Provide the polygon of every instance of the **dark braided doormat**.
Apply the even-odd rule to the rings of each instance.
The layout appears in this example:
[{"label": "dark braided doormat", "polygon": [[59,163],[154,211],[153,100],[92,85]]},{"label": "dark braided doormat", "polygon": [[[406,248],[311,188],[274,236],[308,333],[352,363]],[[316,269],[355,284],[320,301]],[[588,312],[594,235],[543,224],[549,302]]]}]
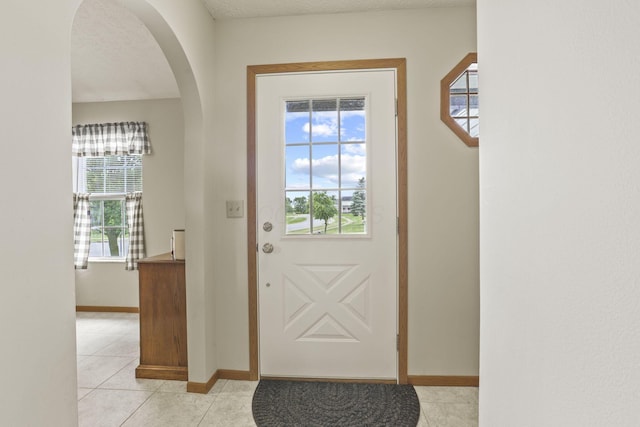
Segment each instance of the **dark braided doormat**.
[{"label": "dark braided doormat", "polygon": [[265,380],[260,380],[253,397],[252,408],[254,419],[258,427],[287,426],[375,426],[416,427],[420,412],[419,400],[412,385],[347,383]]}]

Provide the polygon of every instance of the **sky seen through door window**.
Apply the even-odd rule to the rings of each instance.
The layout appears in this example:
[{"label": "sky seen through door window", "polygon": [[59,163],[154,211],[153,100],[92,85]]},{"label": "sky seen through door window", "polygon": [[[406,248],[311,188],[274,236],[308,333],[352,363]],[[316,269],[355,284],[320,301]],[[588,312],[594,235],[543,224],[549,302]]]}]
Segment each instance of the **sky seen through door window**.
[{"label": "sky seen through door window", "polygon": [[358,104],[352,99],[339,99],[339,111],[336,99],[312,101],[313,107],[309,107],[309,101],[287,101],[287,111],[285,115],[286,185],[287,189],[319,189],[356,188],[359,179],[366,176],[366,135],[364,98],[357,98]]},{"label": "sky seen through door window", "polygon": [[366,186],[367,161],[366,156],[366,120],[365,97],[343,98],[293,100],[285,102],[284,152],[285,158],[285,205],[287,213],[287,234],[360,234],[365,232]]}]

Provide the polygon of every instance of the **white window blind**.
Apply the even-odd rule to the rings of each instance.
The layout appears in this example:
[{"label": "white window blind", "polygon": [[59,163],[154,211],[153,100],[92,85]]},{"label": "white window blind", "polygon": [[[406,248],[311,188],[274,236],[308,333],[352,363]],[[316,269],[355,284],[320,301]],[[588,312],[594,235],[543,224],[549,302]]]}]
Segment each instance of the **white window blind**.
[{"label": "white window blind", "polygon": [[134,192],[141,192],[143,184],[142,167],[142,155],[111,155],[100,157],[74,157],[75,162],[74,169],[74,192],[97,194],[122,194]]}]

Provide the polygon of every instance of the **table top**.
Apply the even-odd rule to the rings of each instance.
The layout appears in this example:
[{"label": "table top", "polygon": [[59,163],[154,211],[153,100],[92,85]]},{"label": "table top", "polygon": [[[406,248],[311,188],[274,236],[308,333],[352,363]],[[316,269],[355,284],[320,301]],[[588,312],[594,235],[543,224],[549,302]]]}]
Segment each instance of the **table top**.
[{"label": "table top", "polygon": [[182,260],[174,260],[171,254],[172,253],[164,253],[166,254],[162,254],[154,256],[153,256],[138,260],[138,263],[174,263],[183,263],[186,261]]}]

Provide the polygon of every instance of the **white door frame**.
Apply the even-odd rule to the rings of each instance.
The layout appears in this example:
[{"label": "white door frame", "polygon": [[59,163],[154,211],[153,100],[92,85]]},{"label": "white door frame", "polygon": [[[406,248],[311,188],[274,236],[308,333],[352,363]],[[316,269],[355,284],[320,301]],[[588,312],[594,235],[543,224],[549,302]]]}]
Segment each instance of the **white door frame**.
[{"label": "white door frame", "polygon": [[396,168],[397,172],[398,242],[398,383],[408,384],[407,366],[408,352],[408,222],[407,195],[407,119],[406,96],[406,59],[402,58],[385,59],[280,64],[247,66],[247,236],[249,315],[249,340],[250,362],[249,378],[256,381],[259,377],[258,356],[258,306],[257,283],[258,269],[256,199],[257,194],[256,171],[256,80],[257,75],[278,73],[336,71],[374,69],[395,69],[397,77],[397,145]]}]

